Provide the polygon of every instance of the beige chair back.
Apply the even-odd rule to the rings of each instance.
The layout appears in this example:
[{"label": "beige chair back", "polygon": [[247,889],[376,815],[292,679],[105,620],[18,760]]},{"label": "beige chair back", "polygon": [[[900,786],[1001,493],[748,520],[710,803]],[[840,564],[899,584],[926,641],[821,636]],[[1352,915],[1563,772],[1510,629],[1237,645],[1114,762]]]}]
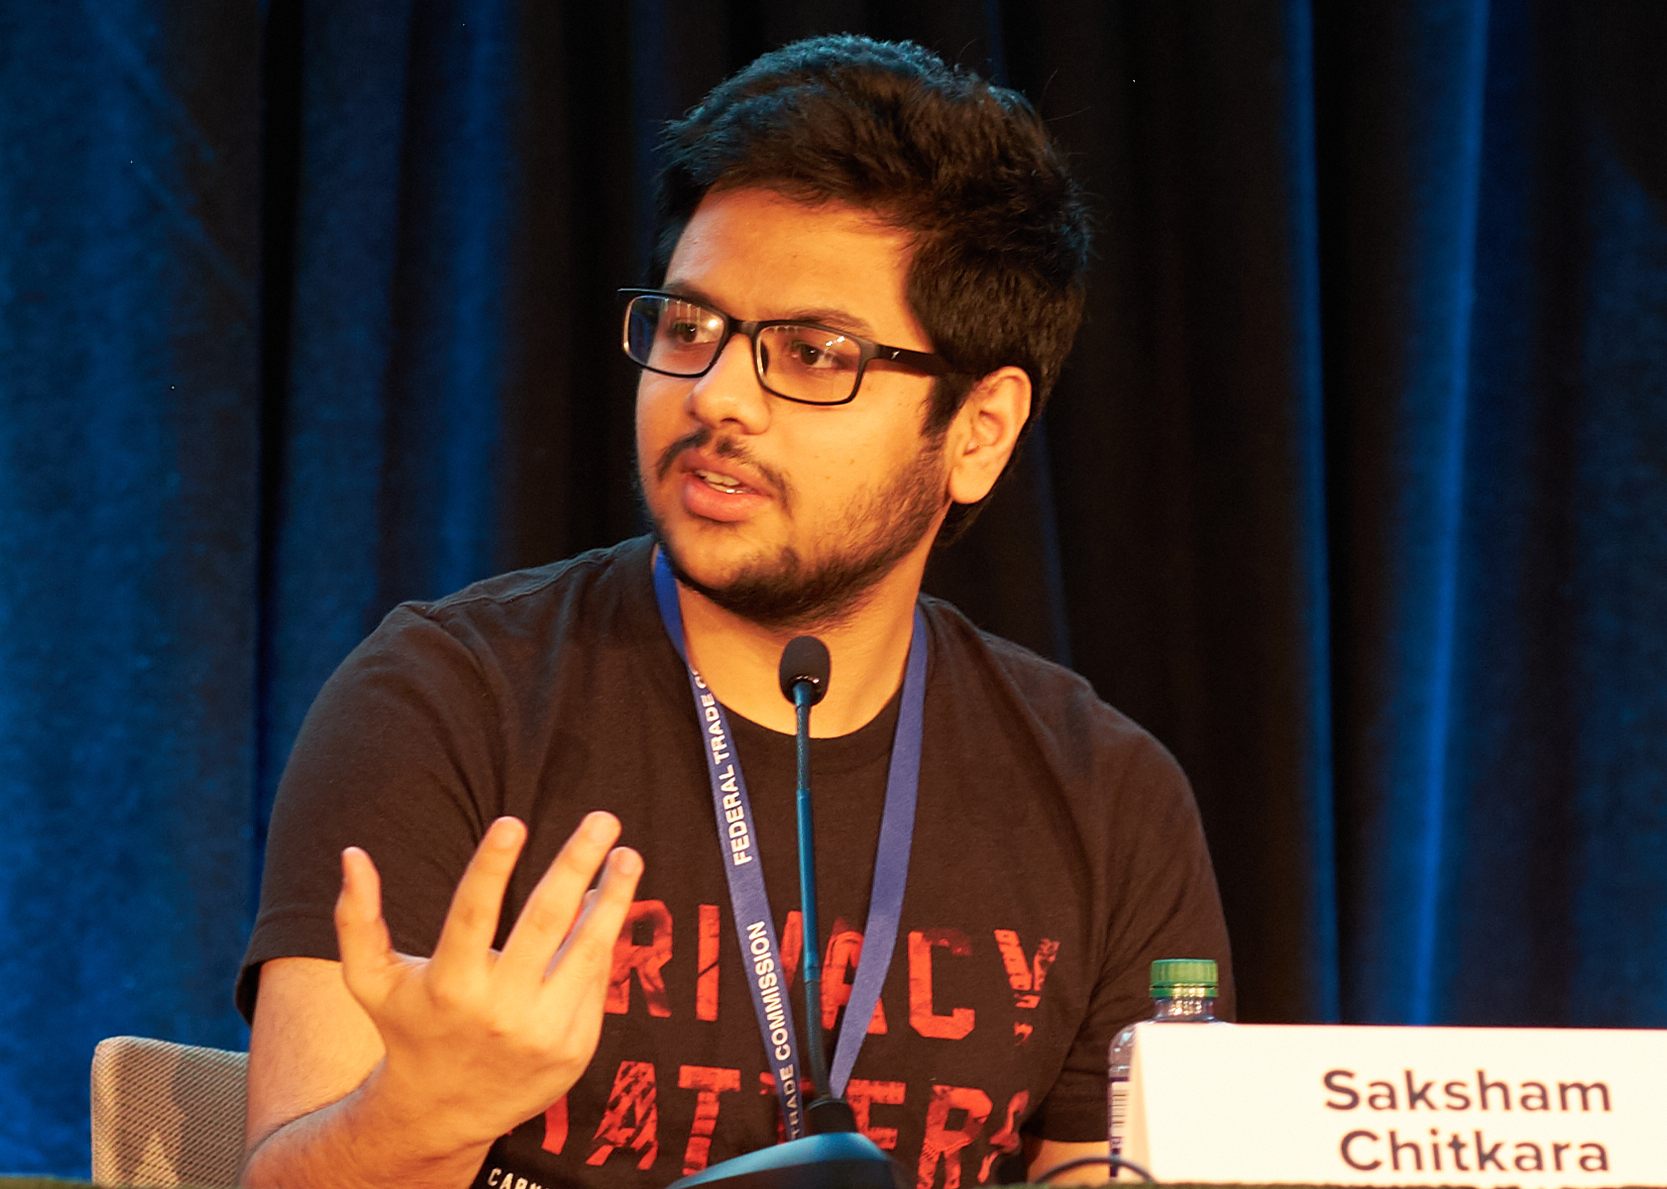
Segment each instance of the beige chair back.
[{"label": "beige chair back", "polygon": [[243,1157],[247,1054],[136,1037],[116,1037],[103,1040],[95,1050],[91,1073],[92,1180],[100,1185],[172,1189],[176,1186],[235,1186]]}]

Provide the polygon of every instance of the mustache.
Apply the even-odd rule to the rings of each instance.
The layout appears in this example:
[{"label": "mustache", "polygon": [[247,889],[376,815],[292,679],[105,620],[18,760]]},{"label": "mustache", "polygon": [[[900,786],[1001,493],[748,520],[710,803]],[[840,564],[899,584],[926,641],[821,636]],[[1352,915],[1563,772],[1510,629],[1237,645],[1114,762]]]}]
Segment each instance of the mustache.
[{"label": "mustache", "polygon": [[676,464],[678,458],[688,450],[702,448],[712,435],[710,429],[702,427],[676,440],[663,451],[656,463],[656,478],[663,481]]},{"label": "mustache", "polygon": [[675,466],[682,455],[688,451],[702,449],[711,444],[711,453],[720,458],[731,459],[745,464],[771,485],[786,505],[790,500],[790,485],[781,473],[757,461],[743,445],[731,437],[719,437],[714,441],[714,432],[708,427],[701,427],[676,440],[663,450],[656,463],[656,478],[663,481]]}]

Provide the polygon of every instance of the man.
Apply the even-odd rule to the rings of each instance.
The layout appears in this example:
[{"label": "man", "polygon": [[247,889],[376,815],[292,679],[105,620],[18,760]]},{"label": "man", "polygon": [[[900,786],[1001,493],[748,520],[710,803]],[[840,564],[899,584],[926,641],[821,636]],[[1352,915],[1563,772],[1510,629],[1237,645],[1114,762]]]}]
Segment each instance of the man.
[{"label": "man", "polygon": [[[672,128],[662,192],[661,280],[628,301],[625,349],[644,368],[637,400],[638,471],[655,538],[486,582],[434,604],[402,606],[345,662],[307,718],[274,813],[263,902],[238,992],[252,1024],[247,1183],[259,1186],[658,1184],[799,1130],[806,1087],[781,992],[796,985],[807,940],[824,959],[821,1014],[836,1040],[830,1088],[851,1100],[863,1130],[929,1186],[1010,1179],[1103,1146],[1106,1044],[1144,1010],[1146,967],[1158,956],[1227,956],[1217,897],[1190,793],[1169,756],[1071,674],[974,629],[948,606],[918,597],[928,553],[947,514],[985,499],[1057,374],[1078,322],[1086,244],[1082,202],[1038,120],[1020,98],[949,69],[917,47],[842,37],[799,43],[758,60]],[[803,937],[793,827],[793,711],[777,683],[783,645],[806,631],[827,643],[832,677],[812,716],[823,937]]]}]

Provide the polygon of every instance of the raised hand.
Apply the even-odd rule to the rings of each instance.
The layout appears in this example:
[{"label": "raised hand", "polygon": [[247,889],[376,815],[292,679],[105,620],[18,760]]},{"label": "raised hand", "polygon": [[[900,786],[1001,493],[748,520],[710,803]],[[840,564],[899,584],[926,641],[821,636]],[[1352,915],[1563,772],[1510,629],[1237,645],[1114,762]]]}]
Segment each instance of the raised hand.
[{"label": "raised hand", "polygon": [[[613,951],[642,868],[640,856],[625,847],[610,851],[621,827],[610,813],[587,815],[532,891],[501,952],[492,948],[506,887],[526,837],[526,827],[514,818],[499,818],[488,830],[455,891],[432,959],[396,954],[381,912],[380,878],[368,855],[357,847],[343,851],[343,884],[335,915],[345,984],[380,1032],[386,1054],[366,1080],[367,1099],[401,1130],[418,1123],[437,1153],[487,1144],[563,1096],[587,1066],[598,1041]],[[586,892],[599,869],[602,877],[595,891]]]}]

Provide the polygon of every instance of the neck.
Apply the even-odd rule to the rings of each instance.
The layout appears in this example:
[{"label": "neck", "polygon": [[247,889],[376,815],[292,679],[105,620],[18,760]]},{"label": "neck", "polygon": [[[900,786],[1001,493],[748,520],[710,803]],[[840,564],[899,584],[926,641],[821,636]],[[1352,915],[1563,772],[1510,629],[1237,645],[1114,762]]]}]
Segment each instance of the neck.
[{"label": "neck", "polygon": [[766,628],[729,612],[679,583],[678,594],[690,662],[726,708],[770,729],[791,735],[796,729],[795,709],[780,691],[779,668],[782,651],[794,636],[813,633],[828,647],[831,663],[827,694],[811,713],[811,734],[818,738],[845,735],[866,725],[886,706],[902,682],[912,633],[914,612],[925,561],[925,554],[906,557],[876,585],[862,605],[839,622],[810,632]]}]

